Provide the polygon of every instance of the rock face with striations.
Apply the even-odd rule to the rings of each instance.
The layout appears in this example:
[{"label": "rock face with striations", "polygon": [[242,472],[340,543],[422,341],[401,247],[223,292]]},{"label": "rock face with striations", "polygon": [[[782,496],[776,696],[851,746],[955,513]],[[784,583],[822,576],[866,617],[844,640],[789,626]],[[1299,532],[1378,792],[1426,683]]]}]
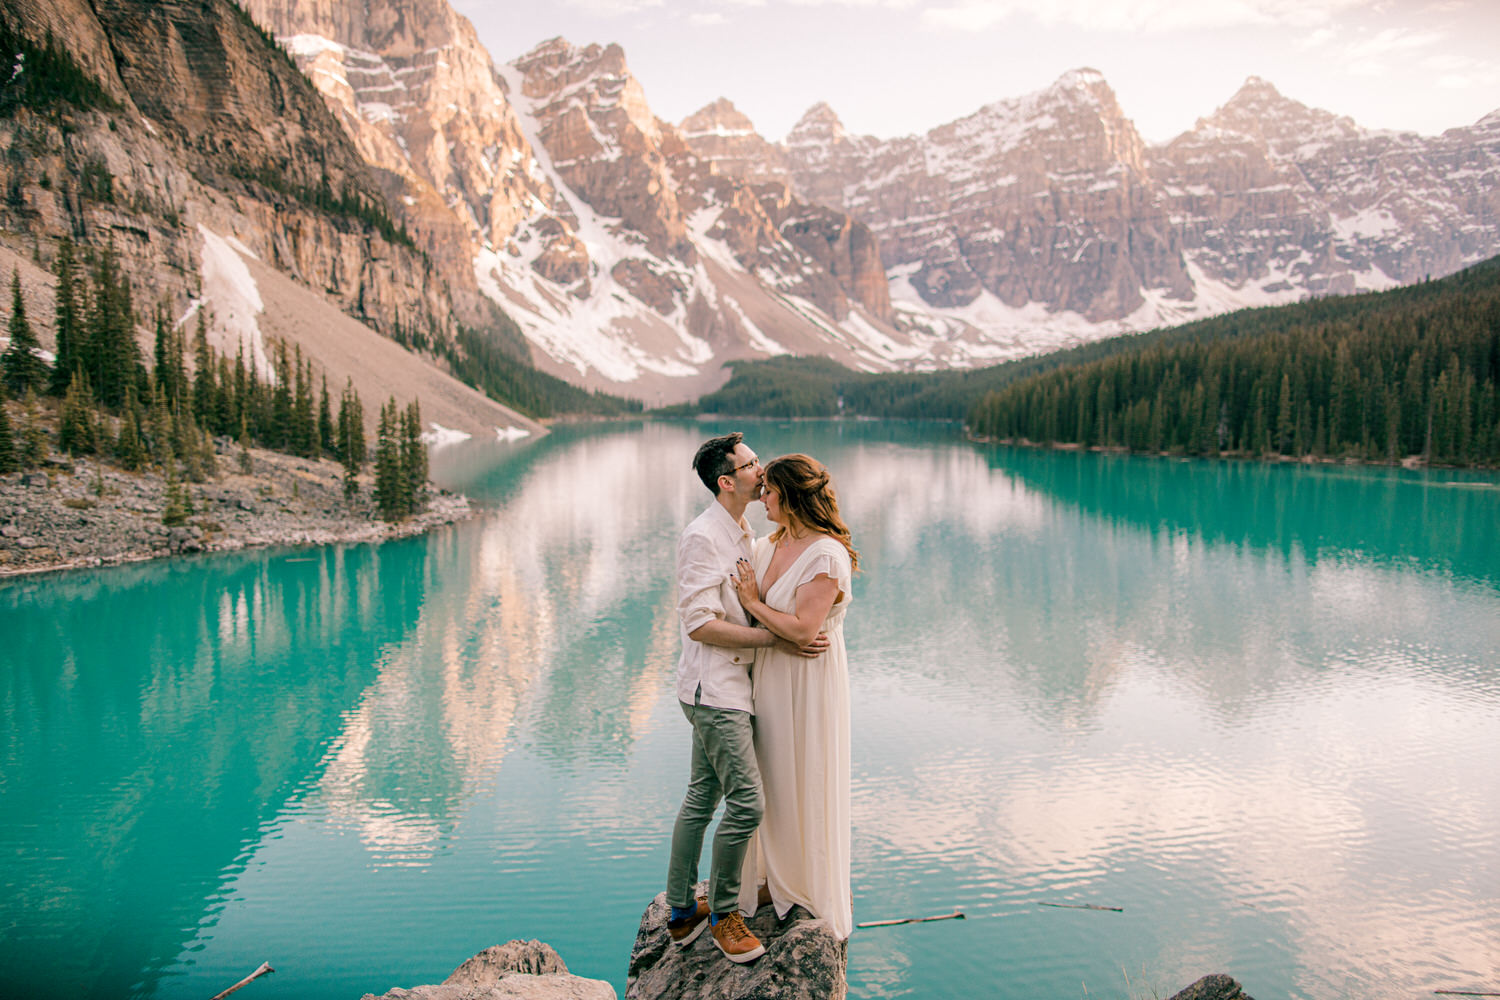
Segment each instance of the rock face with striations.
[{"label": "rock face with striations", "polygon": [[771,182],[789,184],[791,179],[787,169],[785,150],[759,135],[750,119],[738,110],[728,99],[720,98],[684,119],[678,126],[684,140],[694,152],[712,161],[723,171],[754,183]]},{"label": "rock face with striations", "polygon": [[1016,309],[1034,301],[1099,322],[1129,314],[1142,304],[1145,289],[1180,298],[1190,294],[1188,275],[1164,209],[1156,202],[1146,169],[1145,146],[1099,73],[1078,69],[1038,93],[989,105],[970,116],[916,137],[882,141],[849,135],[827,105],[813,107],[788,136],[786,155],[796,190],[806,198],[830,204],[867,223],[880,242],[885,266],[908,271],[911,285],[926,303],[943,308],[966,307],[986,291]]},{"label": "rock face with striations", "polygon": [[[875,241],[866,228],[833,209],[800,205],[783,187],[765,201],[744,181],[721,174],[689,149],[673,126],[655,118],[618,45],[576,45],[557,37],[507,63],[494,65],[469,23],[444,0],[247,0],[247,8],[276,35],[318,87],[366,159],[388,180],[420,245],[455,290],[476,290],[516,320],[540,365],[578,384],[652,397],[673,382],[672,399],[716,383],[724,360],[770,353],[832,353],[847,361],[871,361],[867,333],[893,320]],[[889,356],[889,326],[871,341]],[[831,343],[828,326],[849,321],[853,332],[835,331]],[[770,219],[771,206],[778,206],[785,219]]]},{"label": "rock face with striations", "polygon": [[275,33],[332,108],[363,157],[391,180],[391,195],[404,205],[404,217],[424,250],[436,263],[445,280],[464,292],[465,299],[478,294],[472,264],[474,244],[502,240],[535,204],[551,204],[555,194],[548,180],[531,168],[532,151],[488,55],[471,25],[444,0],[313,0],[245,0],[244,7],[262,24]]},{"label": "rock face with striations", "polygon": [[1098,72],[1082,68],[1029,96],[996,102],[959,121],[913,136],[885,140],[850,134],[827,104],[814,105],[780,145],[742,134],[744,124],[711,106],[683,125],[688,144],[730,173],[787,175],[796,196],[845,211],[872,229],[899,300],[916,298],[948,317],[986,295],[1009,307],[1041,306],[1029,321],[1038,337],[1051,317],[1070,312],[1093,327],[1092,336],[1190,319],[1241,306],[1293,301],[1309,296],[1389,287],[1451,272],[1500,252],[1500,112],[1437,137],[1363,129],[1350,120],[1285,98],[1268,83],[1253,77],[1219,110],[1164,146],[1146,145]]},{"label": "rock face with striations", "polygon": [[1351,120],[1289,100],[1266,81],[1251,77],[1227,104],[1167,145],[1151,150],[1151,168],[1186,255],[1203,273],[1228,285],[1258,287],[1271,294],[1294,289],[1315,294],[1346,293],[1445,275],[1494,253],[1500,244],[1500,112],[1469,128],[1453,129],[1437,137],[1362,129]]},{"label": "rock face with striations", "polygon": [[571,975],[562,959],[553,948],[541,942],[514,940],[503,945],[488,948],[463,963],[442,984],[393,989],[378,997],[367,993],[361,1000],[616,1000],[615,990],[606,982]]},{"label": "rock face with striations", "polygon": [[824,921],[816,920],[800,907],[794,907],[785,920],[778,919],[772,906],[766,906],[745,922],[766,947],[766,953],[755,961],[740,966],[730,962],[713,943],[706,928],[694,943],[681,949],[671,943],[666,930],[668,910],[663,892],[655,898],[643,915],[628,969],[626,1000],[687,1000],[691,998],[726,1000],[841,1000],[846,996],[847,942],[835,938]]},{"label": "rock face with striations", "polygon": [[0,142],[23,154],[0,165],[0,180],[16,195],[1,209],[3,228],[45,246],[65,236],[96,251],[112,245],[141,302],[167,302],[176,317],[201,291],[202,228],[236,239],[266,263],[318,291],[341,309],[379,331],[393,333],[398,319],[429,318],[439,339],[451,332],[453,315],[467,315],[421,253],[369,219],[400,220],[387,198],[386,177],[366,161],[312,85],[231,0],[126,0],[102,5],[72,0],[0,0],[0,10],[10,24],[54,38],[118,106],[68,110],[66,121],[22,109],[0,120]]}]

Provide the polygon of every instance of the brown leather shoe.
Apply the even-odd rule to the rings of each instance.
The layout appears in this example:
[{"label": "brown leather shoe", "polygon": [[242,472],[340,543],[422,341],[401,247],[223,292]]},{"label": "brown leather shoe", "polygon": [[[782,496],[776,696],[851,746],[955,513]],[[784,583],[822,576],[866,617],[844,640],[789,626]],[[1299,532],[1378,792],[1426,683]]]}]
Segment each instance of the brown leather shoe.
[{"label": "brown leather shoe", "polygon": [[712,924],[711,933],[715,944],[731,962],[741,964],[753,961],[765,953],[765,947],[746,926],[738,911],[732,911]]},{"label": "brown leather shoe", "polygon": [[685,947],[693,942],[708,924],[709,909],[706,897],[696,899],[696,912],[692,917],[679,921],[673,921],[669,918],[667,929],[672,942],[679,947]]},{"label": "brown leather shoe", "polygon": [[758,886],[757,897],[757,908],[761,908],[766,906],[772,904],[773,900],[768,884],[763,883]]}]

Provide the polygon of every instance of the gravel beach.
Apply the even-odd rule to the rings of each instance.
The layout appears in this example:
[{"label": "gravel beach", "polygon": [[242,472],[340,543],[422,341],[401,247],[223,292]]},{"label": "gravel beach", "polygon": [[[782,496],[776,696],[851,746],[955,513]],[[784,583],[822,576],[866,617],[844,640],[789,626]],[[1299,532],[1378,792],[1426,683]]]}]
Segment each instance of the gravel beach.
[{"label": "gravel beach", "polygon": [[217,458],[219,475],[202,483],[184,482],[193,510],[182,525],[170,527],[162,523],[167,483],[157,472],[130,473],[88,458],[55,458],[40,468],[0,476],[0,577],[273,545],[314,545],[381,540],[415,534],[471,516],[467,498],[433,489],[426,511],[394,524],[377,519],[371,495],[372,476],[362,475],[359,495],[351,502],[344,498],[341,466],[331,461],[310,460],[252,448],[252,472],[239,472],[238,446],[221,444]]}]

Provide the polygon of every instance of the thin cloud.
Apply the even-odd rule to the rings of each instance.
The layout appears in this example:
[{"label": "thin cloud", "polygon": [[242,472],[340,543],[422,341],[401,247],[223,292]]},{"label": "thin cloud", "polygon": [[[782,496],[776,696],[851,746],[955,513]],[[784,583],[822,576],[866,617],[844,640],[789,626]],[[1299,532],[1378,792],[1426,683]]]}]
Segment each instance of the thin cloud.
[{"label": "thin cloud", "polygon": [[1492,89],[1500,84],[1500,64],[1460,55],[1434,55],[1424,59],[1421,64],[1423,69],[1433,74],[1435,84],[1438,88],[1448,90],[1467,90]]},{"label": "thin cloud", "polygon": [[1203,0],[1197,3],[1184,3],[1179,0],[959,0],[961,2],[925,9],[921,19],[930,28],[972,31],[985,29],[1020,15],[1048,25],[1061,24],[1093,30],[1131,32],[1164,32],[1195,29],[1282,25],[1307,29],[1327,24],[1339,13],[1360,7],[1365,0],[1316,0],[1307,3],[1296,0]]},{"label": "thin cloud", "polygon": [[1446,37],[1441,33],[1428,31],[1414,32],[1401,29],[1387,29],[1370,37],[1348,43],[1342,49],[1340,55],[1347,73],[1357,76],[1379,76],[1388,72],[1390,56],[1409,56],[1413,51],[1428,48],[1443,41]]},{"label": "thin cloud", "polygon": [[1306,49],[1316,48],[1329,43],[1337,37],[1338,33],[1332,27],[1320,27],[1299,39],[1296,43],[1299,48]]},{"label": "thin cloud", "polygon": [[615,18],[631,15],[646,10],[663,6],[665,0],[565,0],[566,6],[573,8],[591,16],[606,18]]}]

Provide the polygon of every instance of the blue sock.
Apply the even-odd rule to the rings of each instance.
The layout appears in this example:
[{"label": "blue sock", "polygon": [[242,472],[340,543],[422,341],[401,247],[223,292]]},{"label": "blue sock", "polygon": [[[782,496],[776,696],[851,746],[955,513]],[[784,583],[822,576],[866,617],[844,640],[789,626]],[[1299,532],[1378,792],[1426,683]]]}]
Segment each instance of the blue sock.
[{"label": "blue sock", "polygon": [[671,906],[670,921],[677,922],[688,920],[694,917],[697,911],[696,901],[692,906],[684,908]]}]

